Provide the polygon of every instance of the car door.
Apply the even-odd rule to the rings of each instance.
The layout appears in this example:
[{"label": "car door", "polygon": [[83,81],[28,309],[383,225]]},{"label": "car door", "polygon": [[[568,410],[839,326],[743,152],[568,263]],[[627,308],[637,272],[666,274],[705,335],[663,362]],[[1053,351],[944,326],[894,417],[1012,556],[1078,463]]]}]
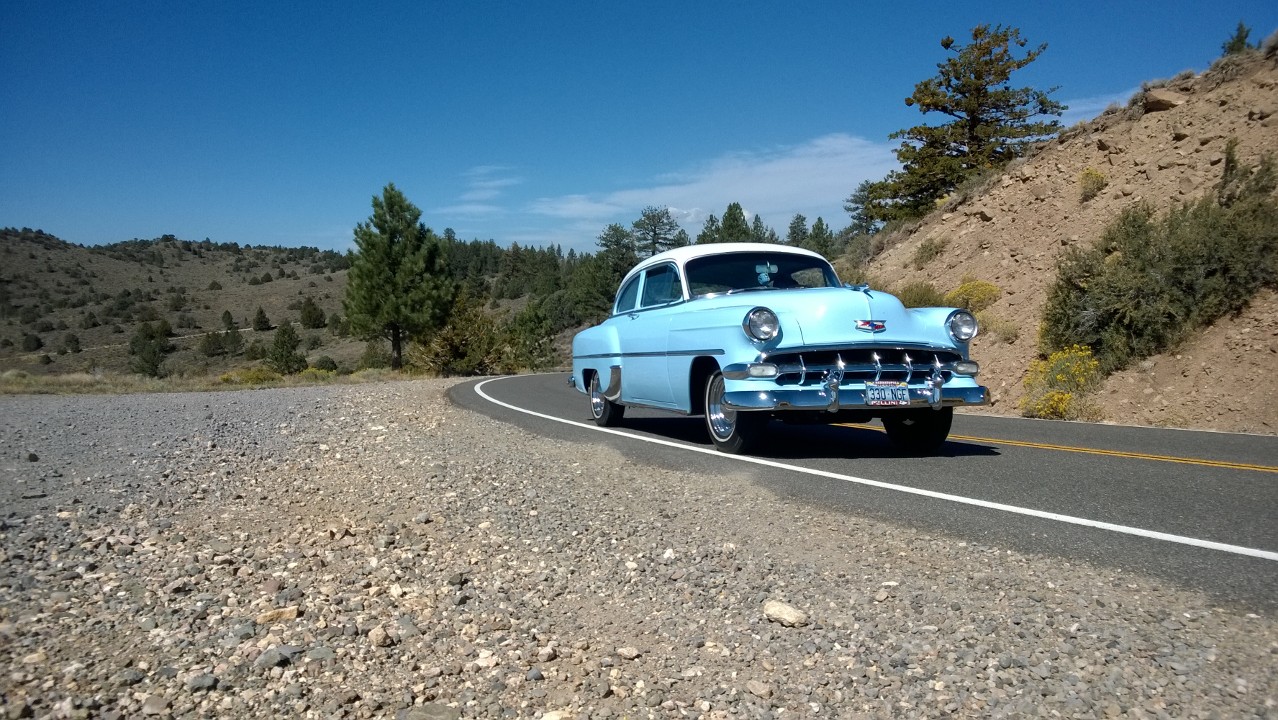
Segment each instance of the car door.
[{"label": "car door", "polygon": [[671,387],[666,361],[671,313],[679,311],[683,301],[682,287],[677,269],[673,263],[666,263],[644,270],[638,306],[627,314],[628,322],[623,322],[618,332],[623,358],[622,384],[623,388],[622,400],[667,407],[672,404]]}]

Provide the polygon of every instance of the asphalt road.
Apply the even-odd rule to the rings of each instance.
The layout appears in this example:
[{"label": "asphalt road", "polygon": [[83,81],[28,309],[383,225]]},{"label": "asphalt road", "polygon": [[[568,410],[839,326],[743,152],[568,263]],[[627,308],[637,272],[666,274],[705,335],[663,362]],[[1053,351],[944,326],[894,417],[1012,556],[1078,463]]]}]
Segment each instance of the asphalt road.
[{"label": "asphalt road", "polygon": [[875,426],[795,426],[772,422],[770,444],[748,459],[716,453],[705,434],[701,419],[629,408],[620,431],[599,431],[590,420],[587,397],[568,386],[566,373],[472,381],[455,386],[449,395],[456,404],[552,438],[589,445],[610,445],[638,464],[745,477],[788,499],[980,544],[1068,560],[1082,560],[1120,572],[1141,572],[1212,593],[1220,602],[1278,610],[1278,437],[1030,420],[957,414],[950,439],[934,457],[908,457],[895,452]]}]

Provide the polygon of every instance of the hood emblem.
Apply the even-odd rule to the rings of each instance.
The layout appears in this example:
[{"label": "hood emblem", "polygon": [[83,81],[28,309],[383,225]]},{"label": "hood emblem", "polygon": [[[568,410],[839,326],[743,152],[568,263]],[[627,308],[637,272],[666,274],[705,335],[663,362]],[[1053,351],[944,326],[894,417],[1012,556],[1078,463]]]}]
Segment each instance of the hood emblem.
[{"label": "hood emblem", "polygon": [[879,320],[856,320],[856,329],[863,332],[876,333],[882,332],[886,330],[886,325],[885,321]]}]

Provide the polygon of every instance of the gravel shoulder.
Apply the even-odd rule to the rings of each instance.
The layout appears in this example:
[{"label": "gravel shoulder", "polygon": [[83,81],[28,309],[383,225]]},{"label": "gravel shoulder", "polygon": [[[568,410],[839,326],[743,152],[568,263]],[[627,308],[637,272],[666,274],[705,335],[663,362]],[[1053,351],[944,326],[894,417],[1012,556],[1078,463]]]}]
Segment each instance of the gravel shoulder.
[{"label": "gravel shoulder", "polygon": [[0,397],[0,704],[6,717],[623,718],[962,717],[1272,717],[1278,713],[1278,624],[1265,613],[1215,605],[1208,596],[1151,578],[982,546],[789,502],[745,480],[638,466],[607,447],[551,441],[448,404],[446,379],[394,383],[172,395]]}]

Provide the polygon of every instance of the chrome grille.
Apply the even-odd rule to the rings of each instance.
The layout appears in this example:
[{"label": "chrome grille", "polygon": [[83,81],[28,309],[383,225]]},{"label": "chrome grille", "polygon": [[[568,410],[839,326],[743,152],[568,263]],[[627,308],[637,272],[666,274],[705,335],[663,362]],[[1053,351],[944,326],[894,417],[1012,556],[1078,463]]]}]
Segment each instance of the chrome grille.
[{"label": "chrome grille", "polygon": [[836,371],[841,371],[842,382],[892,381],[923,382],[938,373],[947,383],[952,376],[952,364],[963,359],[959,353],[944,351],[892,348],[858,348],[850,348],[774,354],[767,357],[766,361],[778,366],[777,384],[820,385]]}]

